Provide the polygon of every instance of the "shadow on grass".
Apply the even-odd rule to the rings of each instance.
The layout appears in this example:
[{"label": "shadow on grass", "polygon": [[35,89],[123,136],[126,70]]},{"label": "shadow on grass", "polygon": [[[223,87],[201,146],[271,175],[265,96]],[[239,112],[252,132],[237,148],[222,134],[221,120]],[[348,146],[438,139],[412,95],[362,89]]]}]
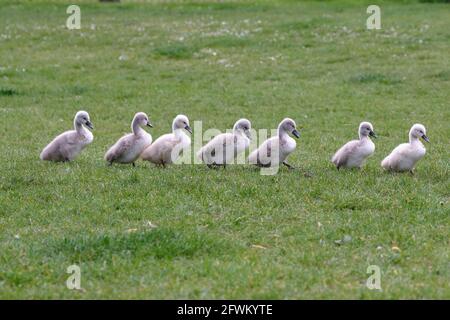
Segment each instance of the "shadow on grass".
[{"label": "shadow on grass", "polygon": [[398,84],[402,82],[402,80],[392,76],[387,76],[382,74],[376,73],[361,73],[361,74],[354,76],[349,79],[350,82],[355,83],[367,84],[368,83],[378,83],[382,84],[391,85]]},{"label": "shadow on grass", "polygon": [[187,1],[189,2],[179,3],[175,2],[166,4],[167,8],[174,9],[181,11],[192,13],[192,11],[197,11],[202,12],[209,11],[228,12],[232,13],[236,11],[241,13],[244,12],[265,12],[273,9],[273,6],[268,3],[248,2],[215,2]]},{"label": "shadow on grass", "polygon": [[438,79],[444,81],[449,81],[450,79],[450,71],[444,70],[446,71],[441,71],[430,76],[432,78]]},{"label": "shadow on grass", "polygon": [[198,51],[198,48],[195,46],[191,46],[183,44],[172,44],[162,47],[156,48],[154,52],[159,56],[174,59],[187,59],[192,57],[194,53]]},{"label": "shadow on grass", "polygon": [[72,95],[82,95],[89,91],[89,87],[85,85],[75,84],[73,85],[66,85],[62,86],[60,90],[64,93],[66,93]]},{"label": "shadow on grass", "polygon": [[216,37],[207,37],[195,43],[190,44],[186,43],[175,43],[160,47],[154,49],[154,53],[158,56],[173,59],[188,59],[192,58],[195,54],[199,52],[203,49],[210,48],[240,48],[248,46],[254,44],[252,40],[247,37],[246,38],[242,38],[235,36],[218,36]]},{"label": "shadow on grass", "polygon": [[111,259],[113,255],[129,258],[134,257],[144,258],[149,257],[153,257],[157,259],[171,259],[179,257],[185,257],[189,258],[201,255],[217,255],[222,254],[231,248],[224,241],[213,239],[203,234],[193,232],[189,233],[180,232],[176,232],[169,229],[159,228],[142,232],[124,234],[110,235],[86,236],[73,238],[53,239],[45,244],[44,255],[50,256],[62,254],[67,258],[73,261],[80,260],[87,261]]},{"label": "shadow on grass", "polygon": [[328,21],[327,19],[323,18],[310,18],[312,19],[285,22],[278,24],[277,29],[281,30],[282,31],[299,31],[306,30],[318,27],[318,26],[325,25]]},{"label": "shadow on grass", "polygon": [[20,93],[14,89],[6,88],[0,88],[0,96],[12,96],[17,95]]}]

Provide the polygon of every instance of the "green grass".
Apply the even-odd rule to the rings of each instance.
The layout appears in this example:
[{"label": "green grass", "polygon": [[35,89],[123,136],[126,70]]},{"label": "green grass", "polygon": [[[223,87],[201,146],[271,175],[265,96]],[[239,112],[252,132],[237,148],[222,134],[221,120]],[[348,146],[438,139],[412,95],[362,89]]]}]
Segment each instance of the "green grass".
[{"label": "green grass", "polygon": [[[353,2],[194,2],[101,4],[94,1],[81,1],[82,29],[76,32],[65,29],[66,1],[1,1],[0,6],[0,119],[2,150],[0,158],[0,298],[272,298],[276,299],[333,298],[393,299],[398,298],[450,298],[449,123],[450,84],[449,79],[450,22],[447,4],[381,2],[382,30],[372,32],[365,29],[367,3]],[[240,116],[250,118],[255,129],[274,128],[283,117],[290,116],[304,129],[290,163],[312,173],[312,178],[305,178],[301,171],[281,170],[277,176],[262,176],[251,166],[233,166],[223,170],[210,170],[200,165],[173,166],[165,170],[140,162],[136,168],[129,166],[107,167],[102,158],[105,151],[121,134],[129,130],[129,122],[136,111],[147,111],[155,128],[150,130],[154,138],[168,131],[173,117],[180,112],[203,122],[203,128],[229,129]],[[71,128],[73,116],[78,109],[87,109],[94,124],[94,141],[74,163],[47,163],[39,160],[39,152],[57,133]],[[419,164],[415,175],[383,173],[379,162],[396,145],[407,140],[408,129],[415,122],[426,124],[431,141],[425,157]],[[342,143],[355,137],[361,120],[372,121],[377,132],[376,151],[362,171],[336,171],[328,159]],[[66,289],[66,268],[74,263],[81,266],[83,292]],[[368,290],[365,285],[368,265],[380,265],[382,292]]]}]

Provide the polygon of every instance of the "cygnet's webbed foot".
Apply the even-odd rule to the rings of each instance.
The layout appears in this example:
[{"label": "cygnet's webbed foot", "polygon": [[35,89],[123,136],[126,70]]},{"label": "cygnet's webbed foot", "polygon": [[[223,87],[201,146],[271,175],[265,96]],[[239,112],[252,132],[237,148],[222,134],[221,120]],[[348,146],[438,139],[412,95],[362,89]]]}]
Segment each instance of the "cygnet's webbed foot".
[{"label": "cygnet's webbed foot", "polygon": [[312,178],[313,176],[313,174],[312,173],[307,171],[303,171],[303,173],[304,177],[308,178]]},{"label": "cygnet's webbed foot", "polygon": [[298,169],[301,170],[304,176],[305,177],[309,178],[313,177],[313,174],[305,170],[298,168],[295,167],[291,165],[286,162],[284,162],[282,163],[290,169],[288,170],[294,170]]},{"label": "cygnet's webbed foot", "polygon": [[397,174],[398,173],[394,170],[390,168],[386,170],[385,171],[385,172],[391,175]]},{"label": "cygnet's webbed foot", "polygon": [[211,164],[207,164],[207,167],[210,169],[218,169],[219,166],[214,162]]}]

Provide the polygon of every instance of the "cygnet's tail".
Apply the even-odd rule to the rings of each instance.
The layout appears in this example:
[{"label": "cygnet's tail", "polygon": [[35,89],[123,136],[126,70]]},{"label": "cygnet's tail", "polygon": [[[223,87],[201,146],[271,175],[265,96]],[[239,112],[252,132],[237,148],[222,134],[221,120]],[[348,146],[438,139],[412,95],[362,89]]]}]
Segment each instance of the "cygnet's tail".
[{"label": "cygnet's tail", "polygon": [[385,170],[388,170],[389,168],[389,156],[388,156],[382,160],[381,165]]},{"label": "cygnet's tail", "polygon": [[104,160],[108,162],[112,162],[113,161],[115,157],[113,156],[115,156],[114,151],[114,147],[112,147],[105,153]]}]

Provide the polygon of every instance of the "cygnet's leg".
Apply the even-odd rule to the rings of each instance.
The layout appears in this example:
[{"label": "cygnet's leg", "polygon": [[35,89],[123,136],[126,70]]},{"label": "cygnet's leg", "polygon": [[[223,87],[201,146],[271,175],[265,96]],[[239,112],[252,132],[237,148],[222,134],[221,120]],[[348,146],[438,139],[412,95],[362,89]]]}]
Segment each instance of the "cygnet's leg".
[{"label": "cygnet's leg", "polygon": [[113,162],[114,161],[109,161],[107,164],[107,166],[112,166]]},{"label": "cygnet's leg", "polygon": [[225,146],[223,149],[222,156],[222,160],[224,169],[226,169],[226,158],[227,160],[226,155],[226,150],[227,150]]},{"label": "cygnet's leg", "polygon": [[288,167],[288,168],[292,170],[296,168],[292,166],[285,161],[283,161],[283,164]]},{"label": "cygnet's leg", "polygon": [[409,169],[409,173],[414,176],[414,172],[412,168],[410,171]]},{"label": "cygnet's leg", "polygon": [[135,162],[132,162],[132,166],[135,167],[136,167]]}]

